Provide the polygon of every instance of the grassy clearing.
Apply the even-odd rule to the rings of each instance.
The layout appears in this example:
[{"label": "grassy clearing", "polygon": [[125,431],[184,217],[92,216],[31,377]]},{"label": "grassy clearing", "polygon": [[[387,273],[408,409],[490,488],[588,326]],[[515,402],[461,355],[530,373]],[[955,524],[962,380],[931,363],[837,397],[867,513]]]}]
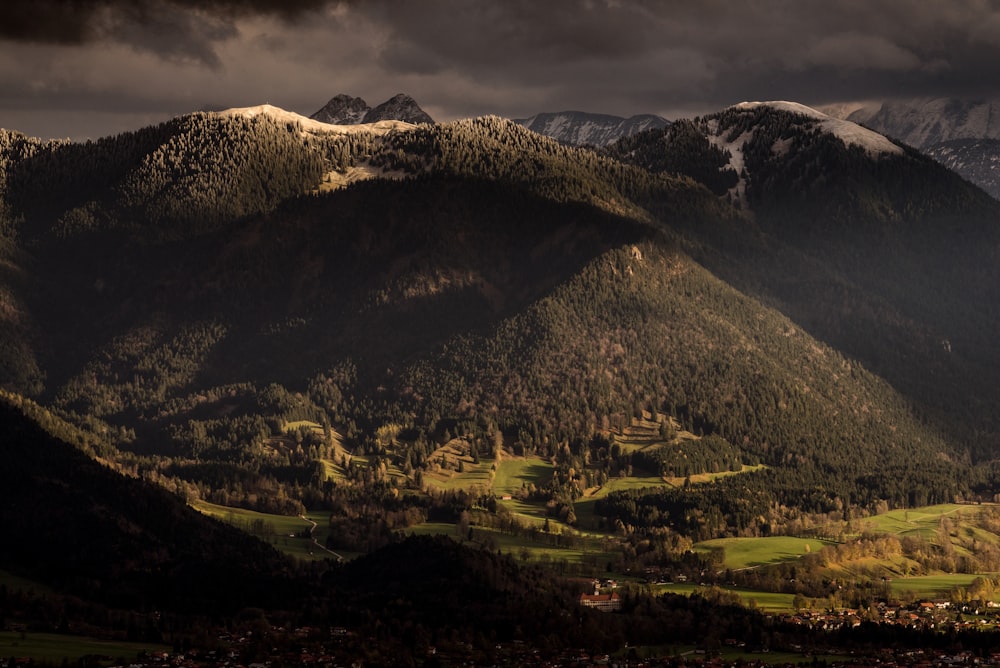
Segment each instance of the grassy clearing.
[{"label": "grassy clearing", "polygon": [[527,534],[516,536],[503,533],[487,527],[473,527],[473,539],[470,543],[467,534],[459,535],[455,524],[429,522],[406,528],[406,533],[414,535],[444,535],[468,545],[482,546],[488,544],[504,553],[513,555],[520,559],[553,563],[585,564],[593,568],[595,572],[605,572],[607,563],[615,556],[614,552],[609,550],[601,540],[593,538],[577,538],[573,547],[565,547],[554,544],[557,539],[556,535],[540,534],[536,540]]},{"label": "grassy clearing", "polygon": [[[135,643],[119,641],[107,641],[81,636],[31,632],[23,633],[2,631],[0,635],[0,657],[25,657],[40,662],[53,663],[77,660],[85,656],[107,657],[100,663],[108,665],[114,662],[126,663],[138,656],[140,652],[168,652],[173,650],[168,646],[151,643]],[[88,661],[87,665],[93,665]]]},{"label": "grassy clearing", "polygon": [[[753,607],[768,613],[793,612],[794,608],[793,604],[794,594],[766,592],[747,589],[725,587],[719,589],[723,592],[739,596],[744,606]],[[689,596],[706,588],[694,583],[669,583],[671,584],[652,585],[651,589],[655,594],[671,593]]]},{"label": "grassy clearing", "polygon": [[634,476],[609,479],[602,487],[588,489],[584,498],[589,499],[597,499],[602,498],[615,491],[640,489],[654,487],[661,487],[669,484],[665,479],[659,476],[651,475],[644,476]]},{"label": "grassy clearing", "polygon": [[704,484],[713,482],[719,479],[735,475],[757,471],[766,468],[765,464],[753,466],[747,465],[743,465],[741,471],[725,471],[710,473],[695,474],[687,477],[671,477],[665,478],[666,482],[676,487],[683,486],[688,480],[692,484]]},{"label": "grassy clearing", "polygon": [[918,598],[939,598],[946,597],[952,589],[960,587],[968,587],[980,575],[972,574],[939,574],[933,575],[905,577],[892,579],[889,583],[892,593],[898,596],[907,592],[911,592]]},{"label": "grassy clearing", "polygon": [[40,595],[46,595],[52,593],[52,589],[47,586],[13,574],[0,569],[0,586],[4,586],[12,590],[18,590],[30,592]]},{"label": "grassy clearing", "polygon": [[[304,536],[303,532],[311,527],[311,522],[298,517],[262,513],[241,508],[229,507],[198,500],[190,504],[198,511],[232,525],[269,543],[282,552],[300,559],[322,559],[332,556],[327,552],[317,549],[310,538]],[[315,513],[311,519],[317,523],[316,531],[320,544],[324,544],[328,522],[328,517],[321,513]]]},{"label": "grassy clearing", "polygon": [[296,421],[285,422],[283,426],[283,431],[296,430],[302,427],[308,427],[321,434],[323,430],[321,424],[308,420],[300,420]]},{"label": "grassy clearing", "polygon": [[524,485],[530,484],[537,485],[551,478],[554,467],[547,461],[537,457],[524,458],[520,457],[505,457],[499,462],[493,484],[494,493],[498,496],[512,495]]},{"label": "grassy clearing", "polygon": [[491,479],[490,475],[493,459],[481,459],[479,464],[475,464],[469,456],[467,462],[463,460],[463,471],[459,472],[455,470],[442,469],[438,471],[430,471],[424,474],[423,479],[425,484],[445,490],[482,488],[484,491],[489,489],[491,485]]},{"label": "grassy clearing", "polygon": [[940,504],[920,508],[895,510],[879,515],[868,518],[864,521],[865,528],[873,532],[894,534],[901,536],[912,535],[927,538],[933,538],[941,519],[947,517],[957,524],[964,519],[971,519],[979,517],[983,506],[978,506],[955,504]]},{"label": "grassy clearing", "polygon": [[720,548],[724,550],[724,564],[727,568],[738,569],[750,568],[763,565],[798,559],[810,552],[822,549],[827,543],[818,539],[810,539],[786,536],[775,536],[756,538],[727,538],[704,541],[695,545],[695,550],[705,552]]}]

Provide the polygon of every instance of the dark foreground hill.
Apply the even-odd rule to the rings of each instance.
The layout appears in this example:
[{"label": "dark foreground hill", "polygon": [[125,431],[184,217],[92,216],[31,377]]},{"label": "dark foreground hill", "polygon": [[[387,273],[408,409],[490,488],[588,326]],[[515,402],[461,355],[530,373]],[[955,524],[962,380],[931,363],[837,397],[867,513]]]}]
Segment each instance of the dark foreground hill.
[{"label": "dark foreground hill", "polygon": [[0,569],[48,586],[58,592],[124,610],[162,609],[199,614],[232,614],[246,606],[281,607],[300,593],[291,579],[292,565],[273,548],[240,531],[199,514],[162,488],[116,473],[65,442],[46,433],[35,422],[5,401],[0,407],[0,440],[4,462],[0,476],[3,491],[0,516],[6,535]]}]

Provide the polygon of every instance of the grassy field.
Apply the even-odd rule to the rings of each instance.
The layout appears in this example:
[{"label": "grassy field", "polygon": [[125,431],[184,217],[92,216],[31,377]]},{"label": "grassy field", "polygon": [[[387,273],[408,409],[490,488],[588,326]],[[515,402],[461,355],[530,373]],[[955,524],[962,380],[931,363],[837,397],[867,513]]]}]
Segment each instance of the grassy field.
[{"label": "grassy field", "polygon": [[481,459],[479,464],[474,464],[470,457],[468,462],[463,461],[464,472],[460,472],[452,470],[430,471],[423,475],[424,484],[447,490],[480,488],[487,491],[491,486],[490,470],[493,463],[493,459]]},{"label": "grassy field", "polygon": [[892,593],[898,596],[907,592],[911,592],[918,598],[925,598],[929,599],[946,597],[952,589],[960,587],[968,587],[980,575],[972,574],[936,574],[938,575],[916,576],[892,579],[889,583]]},{"label": "grassy field", "polygon": [[0,570],[0,586],[4,586],[10,589],[14,589],[31,592],[42,595],[51,593],[52,590],[47,586],[10,573],[6,571]]},{"label": "grassy field", "polygon": [[525,484],[532,484],[537,485],[551,478],[554,467],[548,461],[535,457],[526,458],[520,457],[508,457],[502,459],[498,465],[493,484],[494,493],[499,497],[513,494]]},{"label": "grassy field", "polygon": [[80,636],[58,634],[29,632],[25,633],[2,631],[0,635],[0,657],[30,658],[35,661],[55,664],[64,661],[74,661],[86,656],[107,657],[100,662],[106,666],[116,662],[128,663],[142,651],[155,652],[171,652],[171,647],[150,643],[134,643],[119,641],[106,641]]},{"label": "grassy field", "polygon": [[[322,559],[334,556],[323,550],[317,549],[310,539],[300,536],[303,531],[309,529],[311,522],[298,517],[269,514],[233,507],[229,507],[198,500],[190,504],[198,511],[244,530],[271,544],[280,551],[300,559]],[[329,517],[323,513],[310,513],[306,516],[317,524],[314,534],[321,545],[325,544]]]},{"label": "grassy field", "polygon": [[[724,587],[721,591],[738,595],[745,606],[753,606],[762,611],[770,613],[787,612],[794,611],[793,601],[794,595],[790,594],[766,592],[745,589]],[[688,596],[705,588],[695,583],[673,583],[669,584],[652,585],[651,590],[656,594],[671,593]]]},{"label": "grassy field", "polygon": [[754,466],[747,465],[743,465],[741,471],[725,471],[710,473],[695,474],[687,477],[671,477],[665,478],[667,483],[677,487],[683,486],[689,480],[691,484],[704,484],[713,482],[719,479],[734,475],[756,471],[766,468],[763,464]]},{"label": "grassy field", "polygon": [[900,536],[913,535],[920,536],[924,538],[932,538],[937,530],[940,520],[945,517],[952,519],[956,524],[963,520],[978,517],[983,506],[952,504],[940,504],[920,508],[895,510],[865,519],[864,524],[865,528],[875,532],[895,534]]},{"label": "grassy field", "polygon": [[484,527],[473,527],[473,539],[471,543],[467,540],[467,534],[459,536],[455,524],[429,522],[406,528],[406,533],[414,535],[445,535],[466,544],[475,544],[480,546],[488,542],[504,553],[513,555],[520,559],[557,563],[563,561],[569,564],[577,564],[586,563],[599,572],[605,572],[606,564],[616,555],[605,550],[601,540],[597,538],[578,538],[574,547],[563,547],[553,544],[555,538],[542,534],[536,541],[529,535],[514,536]]},{"label": "grassy field", "polygon": [[706,552],[720,548],[725,551],[724,565],[728,568],[741,569],[797,559],[810,552],[822,549],[827,543],[817,539],[809,539],[785,536],[775,536],[756,538],[727,538],[704,541],[695,545],[695,550]]}]

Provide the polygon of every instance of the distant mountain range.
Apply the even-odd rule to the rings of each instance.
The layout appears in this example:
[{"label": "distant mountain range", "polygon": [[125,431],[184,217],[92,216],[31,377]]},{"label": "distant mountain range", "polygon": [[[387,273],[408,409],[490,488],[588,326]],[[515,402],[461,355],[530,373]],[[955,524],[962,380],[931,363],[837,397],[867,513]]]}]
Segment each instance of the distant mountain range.
[{"label": "distant mountain range", "polygon": [[847,120],[867,126],[917,148],[924,148],[954,139],[1000,139],[1000,102],[984,100],[971,101],[948,98],[935,98],[892,101],[876,104],[867,104],[856,109],[844,108]]},{"label": "distant mountain range", "polygon": [[578,111],[540,113],[529,118],[514,119],[515,122],[535,132],[552,138],[562,143],[575,146],[605,147],[625,136],[633,135],[649,129],[660,129],[669,125],[669,121],[659,116],[647,114],[625,118],[611,115],[597,114]]},{"label": "distant mountain range", "polygon": [[829,109],[831,113],[873,129],[924,151],[995,197],[1000,199],[1000,100],[963,100],[947,98],[933,98],[894,101]]},{"label": "distant mountain range", "polygon": [[[515,119],[514,122],[542,135],[550,137],[562,143],[575,146],[605,147],[622,137],[651,129],[659,129],[667,126],[670,122],[656,115],[637,115],[629,118],[576,111],[566,111],[553,113],[541,113],[526,119]],[[417,124],[435,122],[412,97],[401,93],[373,108],[362,98],[339,94],[329,100],[324,106],[308,118],[333,125],[347,125],[368,124],[383,120],[396,120]]]}]

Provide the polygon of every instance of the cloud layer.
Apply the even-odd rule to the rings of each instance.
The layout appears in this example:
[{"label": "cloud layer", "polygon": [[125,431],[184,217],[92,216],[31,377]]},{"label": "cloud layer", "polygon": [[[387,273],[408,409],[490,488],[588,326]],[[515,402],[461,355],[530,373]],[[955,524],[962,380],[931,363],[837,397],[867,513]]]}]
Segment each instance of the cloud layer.
[{"label": "cloud layer", "polygon": [[[309,115],[336,93],[346,92],[377,103],[402,90],[414,96],[433,116],[443,119],[488,113],[516,116],[573,108],[626,115],[651,111],[673,117],[713,110],[744,99],[791,99],[815,105],[852,100],[935,96],[996,97],[1000,71],[1000,3],[995,0],[759,0],[737,3],[720,0],[504,0],[354,0],[6,0],[0,7],[0,125],[46,135],[76,135],[85,116],[119,118],[121,127],[158,114],[164,117],[201,108],[270,102]],[[37,130],[14,123],[36,123]]]}]

